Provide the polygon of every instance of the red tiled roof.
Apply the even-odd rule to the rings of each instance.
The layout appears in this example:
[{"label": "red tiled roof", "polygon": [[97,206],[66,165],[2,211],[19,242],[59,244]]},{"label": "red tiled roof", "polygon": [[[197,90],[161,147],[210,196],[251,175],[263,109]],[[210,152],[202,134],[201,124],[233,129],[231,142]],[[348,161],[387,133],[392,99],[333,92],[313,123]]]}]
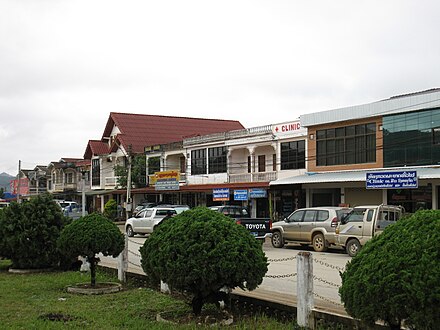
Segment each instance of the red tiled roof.
[{"label": "red tiled roof", "polygon": [[94,155],[102,155],[109,154],[109,149],[108,144],[99,140],[89,140],[84,156],[84,159],[90,159]]},{"label": "red tiled roof", "polygon": [[182,141],[184,137],[188,136],[205,135],[215,133],[242,129],[244,128],[240,122],[232,120],[209,119],[151,115],[120,113],[111,112],[103,134],[102,139],[109,137],[115,124],[122,133],[118,134],[118,139],[126,150],[131,143],[133,153],[143,153],[145,146]]}]

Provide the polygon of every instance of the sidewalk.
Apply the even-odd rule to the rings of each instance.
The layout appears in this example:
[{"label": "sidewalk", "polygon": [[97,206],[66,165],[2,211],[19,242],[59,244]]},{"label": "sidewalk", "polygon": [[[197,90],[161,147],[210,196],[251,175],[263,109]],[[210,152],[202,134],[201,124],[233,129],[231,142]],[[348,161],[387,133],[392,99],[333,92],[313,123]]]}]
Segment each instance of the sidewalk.
[{"label": "sidewalk", "polygon": [[[261,286],[252,291],[246,291],[239,289],[234,289],[232,293],[242,296],[274,303],[296,308],[297,302],[296,295],[271,291]],[[349,317],[342,305],[340,306],[336,305],[315,297],[314,301],[315,305],[315,310],[344,317]],[[104,257],[100,256],[101,260],[100,265],[109,268],[117,269],[117,259],[109,257]],[[145,275],[142,269],[129,263],[127,272],[140,275]]]}]

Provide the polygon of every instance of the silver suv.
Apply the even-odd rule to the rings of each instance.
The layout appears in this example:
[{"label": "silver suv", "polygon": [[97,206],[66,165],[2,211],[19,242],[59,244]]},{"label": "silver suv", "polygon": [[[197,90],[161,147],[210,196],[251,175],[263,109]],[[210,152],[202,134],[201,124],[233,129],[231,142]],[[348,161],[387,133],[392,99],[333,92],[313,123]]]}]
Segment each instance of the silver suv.
[{"label": "silver suv", "polygon": [[282,221],[273,223],[272,228],[272,237],[271,241],[273,246],[277,248],[282,248],[287,242],[295,242],[304,245],[308,245],[312,244],[315,251],[319,252],[323,252],[331,245],[336,244],[335,228],[342,219],[343,215],[347,214],[352,210],[350,208],[336,207],[315,207],[309,208],[299,209],[295,211]]},{"label": "silver suv", "polygon": [[144,209],[139,212],[133,217],[126,220],[125,226],[125,230],[128,236],[132,237],[137,234],[151,234],[158,225],[166,218],[168,218],[177,214],[176,210],[172,208],[162,207],[156,207]]}]

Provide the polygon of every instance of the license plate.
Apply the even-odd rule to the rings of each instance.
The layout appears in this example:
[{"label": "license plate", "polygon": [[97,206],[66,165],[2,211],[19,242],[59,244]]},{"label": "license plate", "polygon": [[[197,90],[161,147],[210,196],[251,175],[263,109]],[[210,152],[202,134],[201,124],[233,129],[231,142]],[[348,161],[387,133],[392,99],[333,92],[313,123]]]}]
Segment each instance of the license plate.
[{"label": "license plate", "polygon": [[258,235],[258,232],[251,232],[251,234],[255,237],[259,236]]}]

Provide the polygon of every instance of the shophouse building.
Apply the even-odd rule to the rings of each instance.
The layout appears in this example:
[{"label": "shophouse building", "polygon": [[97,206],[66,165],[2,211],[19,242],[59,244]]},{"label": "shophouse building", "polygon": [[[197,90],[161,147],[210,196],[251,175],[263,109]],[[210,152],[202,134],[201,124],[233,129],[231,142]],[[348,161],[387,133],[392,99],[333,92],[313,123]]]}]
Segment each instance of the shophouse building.
[{"label": "shophouse building", "polygon": [[[119,184],[118,178],[115,174],[115,166],[127,167],[130,159],[138,155],[144,156],[146,146],[166,144],[176,141],[182,141],[185,136],[197,136],[240,129],[244,128],[238,121],[196,118],[120,113],[111,112],[100,140],[89,140],[83,159],[89,160],[91,164],[90,173],[91,191],[86,194],[92,199],[90,207],[94,210],[103,210],[106,202],[110,199],[115,199],[120,205],[127,202],[127,190],[122,188]],[[132,196],[138,199],[146,199],[145,193],[141,192]],[[146,189],[132,186],[133,190]],[[146,182],[142,185],[147,186]]]},{"label": "shophouse building", "polygon": [[193,206],[207,206],[225,204],[247,206],[253,217],[281,216],[278,211],[288,213],[306,202],[302,199],[300,186],[296,192],[294,187],[283,187],[269,191],[269,183],[275,179],[299,175],[305,173],[306,145],[306,130],[301,127],[298,119],[294,121],[227,132],[187,138],[178,143],[146,146],[146,153],[150,186],[146,189],[133,190],[137,196],[144,194],[150,202],[160,202]]},{"label": "shophouse building", "polygon": [[408,212],[413,212],[420,208],[439,209],[440,165],[440,88],[398,96],[368,104],[303,115],[300,124],[308,129],[307,138],[308,151],[307,162],[307,172],[302,175],[271,181],[271,188],[293,185],[300,185],[306,197],[306,206],[339,205],[392,204],[404,206]]}]

